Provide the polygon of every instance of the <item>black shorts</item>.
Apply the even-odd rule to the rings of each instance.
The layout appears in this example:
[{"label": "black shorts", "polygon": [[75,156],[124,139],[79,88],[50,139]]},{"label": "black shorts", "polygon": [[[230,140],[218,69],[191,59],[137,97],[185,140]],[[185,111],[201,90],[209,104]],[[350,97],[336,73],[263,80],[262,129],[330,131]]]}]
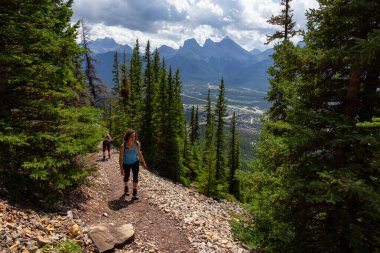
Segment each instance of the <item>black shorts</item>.
[{"label": "black shorts", "polygon": [[107,148],[108,152],[110,152],[111,144],[111,142],[107,140],[104,140],[103,143],[103,152],[105,152]]},{"label": "black shorts", "polygon": [[130,172],[132,168],[133,178],[133,182],[136,183],[138,182],[139,165],[139,161],[134,162],[136,163],[130,164],[123,164],[124,174],[124,182],[128,182],[128,181],[130,177]]}]

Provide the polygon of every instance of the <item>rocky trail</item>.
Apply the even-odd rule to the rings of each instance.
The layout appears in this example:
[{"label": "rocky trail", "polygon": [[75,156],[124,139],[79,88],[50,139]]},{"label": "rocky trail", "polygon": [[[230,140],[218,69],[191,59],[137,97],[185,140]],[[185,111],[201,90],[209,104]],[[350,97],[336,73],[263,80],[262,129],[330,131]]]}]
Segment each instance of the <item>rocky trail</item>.
[{"label": "rocky trail", "polygon": [[[140,167],[139,184],[139,190],[140,200],[132,201],[130,196],[124,197],[123,192],[123,184],[118,163],[118,153],[114,151],[111,158],[105,161],[101,161],[101,152],[91,155],[97,166],[97,173],[89,179],[89,183],[67,198],[69,204],[64,212],[56,213],[45,213],[12,205],[5,200],[0,200],[0,252],[39,252],[41,247],[48,243],[60,242],[66,238],[72,238],[85,247],[86,252],[110,251],[115,252],[228,252],[244,253],[249,251],[233,238],[230,227],[229,222],[235,215],[246,216],[245,211],[233,203],[225,201],[216,201],[198,193],[194,190],[161,178],[150,171]],[[104,242],[112,245],[100,245],[94,231],[105,227],[115,238],[110,237],[102,232]],[[115,247],[113,238],[122,244]],[[124,235],[129,233],[129,238]]]}]

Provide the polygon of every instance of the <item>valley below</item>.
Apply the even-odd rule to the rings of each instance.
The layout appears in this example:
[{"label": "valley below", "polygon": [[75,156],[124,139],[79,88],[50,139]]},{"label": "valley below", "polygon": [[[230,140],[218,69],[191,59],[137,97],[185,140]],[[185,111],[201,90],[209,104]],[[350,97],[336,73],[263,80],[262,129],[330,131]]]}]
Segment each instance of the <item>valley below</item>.
[{"label": "valley below", "polygon": [[[237,125],[237,131],[240,137],[240,142],[242,166],[244,168],[246,163],[254,159],[254,145],[257,144],[262,124],[260,119],[265,116],[265,112],[270,108],[270,103],[264,99],[268,93],[265,91],[257,90],[253,88],[239,87],[229,87],[226,83],[225,96],[227,103],[226,132],[226,141],[229,141],[229,127],[231,118],[234,112],[236,113]],[[184,106],[186,117],[188,120],[190,117],[192,105],[199,107],[199,120],[201,128],[201,135],[203,135],[204,129],[206,122],[206,113],[207,95],[208,89],[210,89],[211,97],[211,101],[214,106],[217,99],[218,91],[218,85],[204,84],[183,84],[182,89],[182,99]]]}]

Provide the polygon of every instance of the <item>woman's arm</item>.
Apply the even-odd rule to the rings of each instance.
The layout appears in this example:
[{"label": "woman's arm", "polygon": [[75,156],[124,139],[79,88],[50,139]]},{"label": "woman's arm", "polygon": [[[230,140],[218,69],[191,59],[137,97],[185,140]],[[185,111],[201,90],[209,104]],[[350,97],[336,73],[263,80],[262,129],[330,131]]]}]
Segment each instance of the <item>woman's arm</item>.
[{"label": "woman's arm", "polygon": [[138,154],[140,161],[141,161],[144,168],[147,169],[147,165],[146,164],[140,148],[140,144],[141,143],[137,142],[138,150]]},{"label": "woman's arm", "polygon": [[124,144],[122,144],[120,150],[119,159],[119,163],[121,174],[124,175],[123,162],[124,148]]}]

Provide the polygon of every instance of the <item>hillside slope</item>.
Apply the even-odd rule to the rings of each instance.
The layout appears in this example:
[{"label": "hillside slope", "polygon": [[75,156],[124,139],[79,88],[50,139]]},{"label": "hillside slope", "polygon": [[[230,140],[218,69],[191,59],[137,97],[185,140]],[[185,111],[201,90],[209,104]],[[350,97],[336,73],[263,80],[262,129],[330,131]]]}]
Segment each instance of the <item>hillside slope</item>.
[{"label": "hillside slope", "polygon": [[[89,226],[104,224],[118,224],[131,223],[135,229],[135,240],[114,252],[249,252],[238,242],[233,240],[229,222],[232,218],[229,214],[236,213],[245,214],[243,210],[234,204],[226,201],[217,202],[198,193],[193,190],[160,178],[150,171],[140,167],[140,184],[139,193],[141,200],[131,202],[130,197],[123,197],[123,185],[118,164],[118,154],[114,150],[112,158],[105,162],[101,161],[101,153],[93,154],[92,158],[97,166],[96,176],[89,178],[90,183],[68,197],[70,211],[75,218],[71,220],[59,213],[46,214],[50,219],[45,218],[39,227],[49,227],[44,236],[45,240],[52,242],[62,240],[70,235],[70,227],[75,223],[81,227],[76,239],[85,243],[87,252],[93,252],[94,246],[89,241],[87,233]],[[1,218],[0,227],[5,228],[3,237],[8,239],[0,244],[1,250],[8,250],[13,246],[13,250],[29,249],[27,242],[35,239],[36,245],[41,245],[33,222],[37,222],[35,217],[41,217],[47,213],[42,212],[31,215],[34,221],[25,221],[26,214],[34,212],[7,204],[5,210],[11,210],[10,213],[21,212],[20,217],[24,217],[22,222],[16,219],[10,221]],[[27,228],[30,233],[12,237],[20,228]],[[65,225],[53,223],[57,220],[65,221]],[[30,247],[30,252],[34,251]]]}]

